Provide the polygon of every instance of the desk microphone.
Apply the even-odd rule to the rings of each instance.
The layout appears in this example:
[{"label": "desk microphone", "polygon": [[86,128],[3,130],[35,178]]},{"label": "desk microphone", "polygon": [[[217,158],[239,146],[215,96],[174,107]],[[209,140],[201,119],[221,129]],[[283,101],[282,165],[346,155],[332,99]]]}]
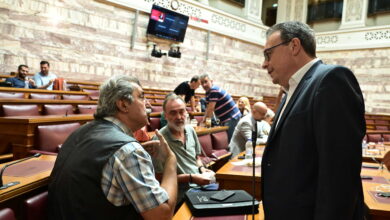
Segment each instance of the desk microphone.
[{"label": "desk microphone", "polygon": [[255,175],[255,161],[256,153],[255,153],[257,138],[257,122],[256,120],[252,120],[253,125],[252,130],[252,140],[253,150],[252,154],[253,162],[252,167],[253,165],[253,170],[252,182],[253,188],[252,209],[252,220],[256,219],[255,218],[255,194],[256,196],[255,190],[256,186]]},{"label": "desk microphone", "polygon": [[32,156],[18,160],[14,162],[4,165],[0,172],[0,190],[8,188],[8,187],[16,185],[20,183],[19,181],[16,181],[8,183],[4,185],[3,184],[2,178],[4,170],[8,167],[15,164],[28,160],[32,158],[36,158],[41,156],[41,154],[39,153],[37,153]]}]

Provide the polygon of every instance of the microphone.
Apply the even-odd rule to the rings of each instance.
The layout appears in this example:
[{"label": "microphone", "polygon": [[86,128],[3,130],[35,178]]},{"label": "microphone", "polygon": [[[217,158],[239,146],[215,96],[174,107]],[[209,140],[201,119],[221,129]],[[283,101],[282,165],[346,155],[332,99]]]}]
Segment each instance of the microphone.
[{"label": "microphone", "polygon": [[257,139],[257,122],[252,116],[252,125],[253,123],[252,130],[252,142],[253,148],[252,157],[253,161],[252,165],[253,167],[252,171],[253,171],[252,178],[252,182],[253,190],[252,188],[253,193],[252,204],[252,219],[254,220],[255,218],[255,194],[256,196],[255,190],[256,186],[255,175],[255,159],[256,155],[255,150]]},{"label": "microphone", "polygon": [[41,154],[39,153],[37,153],[32,156],[24,158],[8,164],[4,165],[0,172],[0,190],[5,189],[12,186],[19,184],[21,183],[18,181],[11,182],[4,185],[3,186],[3,182],[2,178],[4,170],[8,167],[15,164],[28,160],[32,158],[36,158],[41,156]]}]

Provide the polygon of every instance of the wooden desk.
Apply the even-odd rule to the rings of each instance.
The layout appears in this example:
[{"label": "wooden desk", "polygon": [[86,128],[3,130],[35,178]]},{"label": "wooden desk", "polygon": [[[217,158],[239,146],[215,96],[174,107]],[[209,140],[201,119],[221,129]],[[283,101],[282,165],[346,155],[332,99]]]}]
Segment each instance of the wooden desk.
[{"label": "wooden desk", "polygon": [[[386,185],[390,188],[390,172],[385,168],[381,170],[376,169],[372,169],[362,168],[361,175],[370,176],[375,178],[372,180],[362,180],[363,186],[364,199],[366,203],[370,210],[369,212],[371,216],[371,220],[381,220],[390,219],[390,203],[383,203],[378,201],[375,197],[375,193],[370,193],[375,191],[379,185]],[[379,165],[376,163],[362,163],[367,164],[375,166]],[[386,200],[390,202],[390,198]]]},{"label": "wooden desk", "polygon": [[[241,156],[245,153],[243,152],[238,155],[228,162],[216,172],[216,181],[219,183],[220,189],[239,189],[247,191],[249,194],[253,195],[252,190],[252,167],[240,166],[235,166],[230,162],[235,162],[240,161],[237,156]],[[256,193],[255,197],[260,201],[261,200],[260,183],[261,181],[260,168],[259,165],[256,169],[255,179],[256,185]],[[256,155],[262,155],[263,149],[264,151],[264,146],[257,146],[256,149]]]},{"label": "wooden desk", "polygon": [[60,124],[68,123],[79,122],[83,124],[89,121],[93,120],[93,115],[89,115],[77,114],[79,115],[57,116],[24,116],[4,117],[0,117],[0,154],[9,152],[11,147],[14,155],[14,159],[22,158],[28,155],[28,152],[33,148],[34,144],[35,135],[36,129],[39,125]]},{"label": "wooden desk", "polygon": [[[173,220],[192,220],[192,216],[193,217],[189,208],[186,203],[183,203],[183,204],[176,213],[173,218]],[[264,220],[264,215],[262,203],[260,203],[259,208],[259,213],[255,215],[255,220]],[[247,220],[251,220],[252,219],[252,215],[247,215],[246,218]],[[221,219],[220,215],[219,217],[218,215],[218,219]]]},{"label": "wooden desk", "polygon": [[362,154],[363,152],[363,158],[362,158],[364,162],[377,162],[375,161],[381,162],[383,159],[385,154],[389,151],[390,151],[390,145],[389,147],[387,142],[383,144],[385,145],[383,146],[376,146],[375,148],[371,149],[366,149],[368,148],[363,149]]},{"label": "wooden desk", "polygon": [[[33,176],[21,177],[3,176],[3,183],[8,183],[14,181],[18,181],[21,183],[14,186],[12,186],[6,189],[0,190],[0,204],[12,198],[17,197],[28,192],[44,186],[48,186],[48,179],[51,173],[51,169],[46,171],[45,171],[32,175]],[[40,161],[55,161],[57,156],[47,155],[42,155],[38,158],[34,158],[20,163],[23,163],[35,160]],[[1,168],[4,164],[1,164]]]},{"label": "wooden desk", "polygon": [[17,93],[23,93],[25,94],[25,98],[28,98],[30,93],[52,94],[61,95],[65,94],[66,95],[87,95],[88,97],[89,93],[88,92],[72,91],[54,90],[36,89],[26,89],[22,88],[4,87],[0,87],[0,92]]}]

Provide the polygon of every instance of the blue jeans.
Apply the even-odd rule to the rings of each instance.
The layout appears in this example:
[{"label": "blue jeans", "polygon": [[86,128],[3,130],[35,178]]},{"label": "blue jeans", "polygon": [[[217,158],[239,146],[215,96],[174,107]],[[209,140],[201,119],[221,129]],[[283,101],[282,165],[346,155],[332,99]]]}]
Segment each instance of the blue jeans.
[{"label": "blue jeans", "polygon": [[230,144],[230,141],[232,137],[234,131],[237,124],[240,119],[240,117],[236,117],[238,118],[233,118],[223,124],[223,126],[227,126],[229,127],[228,132],[228,141]]}]

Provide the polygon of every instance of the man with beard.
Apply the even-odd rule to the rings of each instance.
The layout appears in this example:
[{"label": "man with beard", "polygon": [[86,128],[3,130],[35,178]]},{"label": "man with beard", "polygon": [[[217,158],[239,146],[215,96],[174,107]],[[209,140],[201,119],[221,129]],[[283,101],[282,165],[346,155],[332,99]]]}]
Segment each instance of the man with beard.
[{"label": "man with beard", "polygon": [[40,65],[41,72],[36,73],[34,76],[34,80],[36,83],[38,89],[42,89],[53,90],[53,84],[54,80],[58,77],[54,74],[49,72],[50,68],[50,65],[48,61],[42,61],[41,60]]},{"label": "man with beard", "polygon": [[19,88],[26,88],[25,81],[28,81],[28,88],[36,88],[34,80],[30,79],[27,79],[27,75],[29,70],[29,67],[26,65],[21,64],[23,65],[19,65],[18,69],[18,73],[16,77],[6,79],[6,82],[11,83],[12,87]]},{"label": "man with beard", "polygon": [[[165,138],[170,148],[175,154],[177,159],[178,187],[178,205],[183,198],[185,192],[190,189],[202,185],[206,185],[210,183],[210,180],[214,178],[215,174],[214,172],[204,167],[199,155],[201,154],[201,147],[195,130],[189,125],[185,125],[186,112],[186,106],[183,100],[177,95],[173,93],[167,95],[163,104],[163,110],[168,124],[160,130],[161,135]],[[161,173],[163,169],[163,163],[153,161],[157,173]]]}]

